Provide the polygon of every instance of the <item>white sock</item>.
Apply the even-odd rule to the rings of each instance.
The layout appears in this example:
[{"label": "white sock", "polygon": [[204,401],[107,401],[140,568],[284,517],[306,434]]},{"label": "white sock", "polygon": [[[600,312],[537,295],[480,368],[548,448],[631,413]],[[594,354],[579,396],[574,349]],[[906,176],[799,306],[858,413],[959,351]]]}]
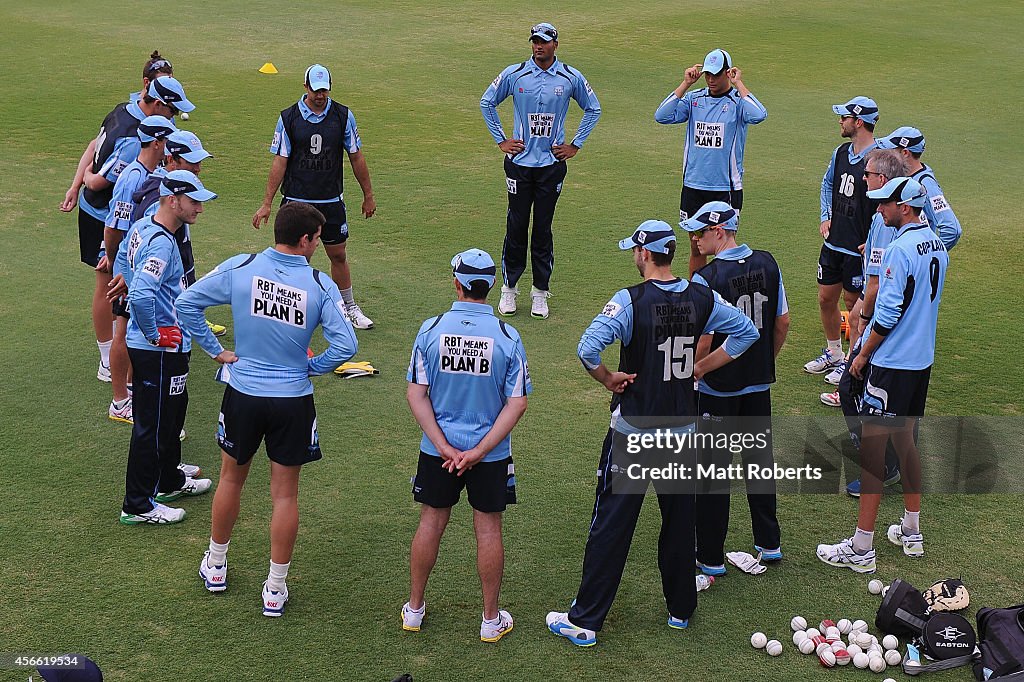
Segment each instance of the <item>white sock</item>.
[{"label": "white sock", "polygon": [[109,367],[110,363],[110,350],[112,341],[107,341],[103,342],[97,341],[97,346],[98,346],[101,358],[101,364],[106,367]]},{"label": "white sock", "polygon": [[348,288],[340,291],[345,305],[351,305],[355,303],[353,293],[352,287]]},{"label": "white sock", "polygon": [[843,355],[841,340],[839,338],[834,340],[827,340],[827,346],[828,350],[832,352],[833,356],[834,354]]},{"label": "white sock", "polygon": [[286,588],[286,580],[290,563],[278,564],[270,561],[270,570],[267,581],[268,586],[272,591],[283,592]]},{"label": "white sock", "polygon": [[905,511],[902,521],[902,528],[905,532],[914,533],[920,532],[919,519],[920,512],[912,512],[905,510]]},{"label": "white sock", "polygon": [[131,396],[129,395],[128,397],[120,401],[116,400],[112,400],[112,403],[115,409],[121,409],[131,402]]},{"label": "white sock", "polygon": [[425,601],[418,609],[412,608],[410,600],[408,610],[413,613],[418,614],[422,614],[425,609]]},{"label": "white sock", "polygon": [[857,554],[865,554],[872,549],[874,531],[865,531],[857,527],[853,540],[853,548]]},{"label": "white sock", "polygon": [[226,561],[226,555],[230,541],[223,543],[224,544],[216,543],[211,536],[209,547],[209,554],[208,565],[215,566],[223,566]]},{"label": "white sock", "polygon": [[482,619],[485,624],[492,625],[499,625],[501,616],[500,617],[500,613],[493,619],[487,619],[484,616]]}]

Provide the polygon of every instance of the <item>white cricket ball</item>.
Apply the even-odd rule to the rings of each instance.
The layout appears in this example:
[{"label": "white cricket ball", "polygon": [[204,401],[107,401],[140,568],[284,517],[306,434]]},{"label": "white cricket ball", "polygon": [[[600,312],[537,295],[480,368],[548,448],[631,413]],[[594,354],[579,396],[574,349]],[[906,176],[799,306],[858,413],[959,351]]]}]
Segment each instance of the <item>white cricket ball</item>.
[{"label": "white cricket ball", "polygon": [[873,579],[869,581],[867,588],[870,594],[877,595],[882,594],[883,588],[883,584],[881,580]]},{"label": "white cricket ball", "polygon": [[847,648],[848,653],[852,656],[857,656],[855,655],[863,651],[859,645],[855,644],[850,644]]},{"label": "white cricket ball", "polygon": [[760,632],[756,632],[752,634],[750,640],[751,644],[754,648],[759,649],[764,648],[768,641],[767,637],[764,633]]},{"label": "white cricket ball", "polygon": [[830,647],[834,653],[838,653],[840,651],[848,651],[844,645],[841,641],[837,641],[830,644]]},{"label": "white cricket ball", "polygon": [[180,119],[188,121],[190,117],[189,113],[185,112],[181,112],[180,115]]},{"label": "white cricket ball", "polygon": [[790,624],[793,631],[801,631],[807,629],[807,622],[805,618],[801,616],[794,616],[791,620]]},{"label": "white cricket ball", "polygon": [[851,631],[847,636],[847,640],[850,645],[855,645],[856,643],[856,638],[859,633]]},{"label": "white cricket ball", "polygon": [[879,673],[886,669],[886,664],[883,658],[879,656],[869,657],[869,668],[872,672]]},{"label": "white cricket ball", "polygon": [[865,632],[859,632],[856,637],[856,643],[863,649],[868,649],[873,643],[872,637],[869,633]]},{"label": "white cricket ball", "polygon": [[899,641],[897,637],[891,634],[887,634],[882,640],[883,647],[887,650],[891,650],[898,649],[899,645]]},{"label": "white cricket ball", "polygon": [[852,629],[852,622],[848,619],[844,618],[837,621],[837,626],[839,630],[842,635],[846,635],[850,633]]},{"label": "white cricket ball", "polygon": [[884,656],[884,659],[887,664],[891,666],[899,666],[902,660],[902,656],[898,650],[893,649],[886,652]]},{"label": "white cricket ball", "polygon": [[798,646],[801,653],[805,655],[809,655],[815,651],[815,646],[814,642],[810,639],[805,638]]},{"label": "white cricket ball", "polygon": [[868,628],[867,624],[864,620],[858,619],[853,622],[851,628],[851,632],[866,632]]},{"label": "white cricket ball", "polygon": [[815,649],[815,653],[820,656],[823,651],[831,651],[831,645],[825,641],[817,642]]},{"label": "white cricket ball", "polygon": [[831,642],[838,641],[841,639],[841,634],[838,628],[833,626],[826,628],[825,638]]},{"label": "white cricket ball", "polygon": [[866,669],[868,666],[870,661],[868,655],[862,652],[861,652],[853,656],[853,664],[856,668],[861,669]]},{"label": "white cricket ball", "polygon": [[882,682],[894,682],[896,681],[892,678],[887,678]]},{"label": "white cricket ball", "polygon": [[768,654],[774,657],[782,654],[783,648],[782,644],[777,640],[771,640],[767,642],[766,647],[765,647]]},{"label": "white cricket ball", "polygon": [[813,639],[813,637],[822,635],[822,633],[817,628],[813,628],[813,627],[806,630],[806,634],[809,639]]},{"label": "white cricket ball", "polygon": [[834,667],[836,664],[836,656],[830,649],[826,649],[819,654],[819,659],[822,666],[828,668]]},{"label": "white cricket ball", "polygon": [[794,631],[792,639],[794,646],[799,647],[800,643],[806,639],[807,639],[806,632],[802,631]]},{"label": "white cricket ball", "polygon": [[881,592],[881,596],[884,598],[889,590],[889,586],[887,585],[882,588]]}]

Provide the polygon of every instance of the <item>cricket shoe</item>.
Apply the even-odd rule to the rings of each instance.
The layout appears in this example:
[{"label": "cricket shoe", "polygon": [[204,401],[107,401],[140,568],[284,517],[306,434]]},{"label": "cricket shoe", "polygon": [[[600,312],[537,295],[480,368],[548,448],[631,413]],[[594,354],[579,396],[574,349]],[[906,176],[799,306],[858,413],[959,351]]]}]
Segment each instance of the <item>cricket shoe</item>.
[{"label": "cricket shoe", "polygon": [[215,324],[206,319],[206,324],[215,337],[220,337],[224,336],[227,332],[227,328],[223,325]]},{"label": "cricket shoe", "polygon": [[827,348],[823,348],[821,354],[815,359],[805,364],[803,368],[805,372],[813,374],[821,374],[837,367],[844,361],[844,356],[841,351],[835,352]]},{"label": "cricket shoe", "polygon": [[108,419],[115,421],[129,424],[133,424],[132,398],[130,396],[120,401],[112,400],[108,408]]},{"label": "cricket shoe", "polygon": [[499,301],[498,310],[500,314],[508,316],[515,315],[517,311],[517,305],[516,300],[518,293],[518,289],[513,287],[508,287],[503,285],[501,291],[501,296]]},{"label": "cricket shoe", "polygon": [[419,632],[425,615],[425,602],[419,611],[413,610],[410,603],[406,602],[402,608],[402,623],[403,630],[413,632]]},{"label": "cricket shoe", "polygon": [[667,623],[670,628],[680,630],[688,628],[688,619],[681,619],[669,616]]},{"label": "cricket shoe", "polygon": [[714,576],[710,576],[702,574],[695,575],[696,591],[699,592],[709,589],[714,584],[715,580]]},{"label": "cricket shoe", "polygon": [[513,630],[514,623],[511,614],[505,610],[499,610],[496,623],[482,619],[480,630],[480,639],[484,642],[496,642],[501,639],[504,635]]},{"label": "cricket shoe", "polygon": [[841,404],[840,396],[838,389],[837,391],[820,393],[819,396],[820,402],[824,405],[829,407],[840,408]]},{"label": "cricket shoe", "polygon": [[902,545],[903,549],[905,555],[916,558],[923,556],[924,552],[923,545],[923,536],[920,532],[912,533],[907,532],[903,529],[902,520],[901,521],[888,527],[887,534],[889,541],[896,545]]},{"label": "cricket shoe", "polygon": [[182,472],[186,477],[195,479],[199,477],[201,473],[201,468],[196,465],[188,464],[183,462],[178,465],[178,470]]},{"label": "cricket shoe", "polygon": [[542,290],[532,287],[531,292],[531,316],[538,319],[547,319],[549,315],[549,308],[547,299],[551,296],[551,292]]},{"label": "cricket shoe", "polygon": [[838,386],[845,370],[847,365],[845,358],[838,366],[826,375],[824,380],[825,382],[834,386]]},{"label": "cricket shoe", "polygon": [[177,523],[185,519],[186,513],[184,509],[170,507],[157,503],[151,511],[140,514],[130,514],[122,511],[120,517],[120,523],[127,525],[140,525],[144,524],[163,525]]},{"label": "cricket shoe", "polygon": [[283,613],[285,605],[289,599],[287,587],[282,591],[275,591],[270,588],[267,581],[265,581],[262,588],[263,608],[263,615],[270,617],[280,617]]},{"label": "cricket shoe", "polygon": [[568,613],[564,612],[549,612],[546,617],[546,623],[550,631],[558,636],[565,637],[575,645],[582,647],[588,647],[593,646],[597,643],[595,631],[575,626],[568,620]]},{"label": "cricket shoe", "polygon": [[[898,468],[889,469],[887,465],[885,472],[885,477],[882,483],[886,486],[891,486],[900,482],[901,478],[901,474]],[[846,488],[847,494],[855,498],[859,498],[861,491],[861,484],[860,479],[856,479],[848,484]]]},{"label": "cricket shoe", "polygon": [[206,551],[199,567],[199,575],[204,581],[206,589],[211,592],[221,592],[226,590],[227,586],[227,569],[226,558],[224,564],[217,566],[213,566],[209,564],[210,551]]},{"label": "cricket shoe", "polygon": [[863,554],[859,554],[854,550],[852,538],[847,538],[835,544],[818,544],[816,551],[817,557],[823,562],[832,566],[849,568],[857,573],[872,573],[876,572],[875,552],[874,547]]},{"label": "cricket shoe", "polygon": [[162,503],[170,502],[186,496],[196,496],[204,494],[209,491],[212,485],[211,479],[198,479],[186,477],[185,481],[180,489],[166,493],[159,493],[155,495],[153,499],[157,502]]},{"label": "cricket shoe", "polygon": [[705,564],[697,560],[695,563],[697,569],[701,571],[704,575],[718,577],[726,574],[727,570],[724,564],[722,565],[715,565]]},{"label": "cricket shoe", "polygon": [[777,562],[783,560],[783,555],[781,547],[773,549],[766,549],[758,545],[754,545],[755,550],[759,553],[761,560],[768,562]]},{"label": "cricket shoe", "polygon": [[346,316],[352,324],[354,328],[363,330],[373,328],[374,324],[372,320],[363,314],[359,305],[355,303],[351,303],[344,306]]},{"label": "cricket shoe", "polygon": [[106,366],[101,360],[98,367],[97,374],[97,379],[102,382],[109,383],[112,381],[110,368],[108,363]]}]

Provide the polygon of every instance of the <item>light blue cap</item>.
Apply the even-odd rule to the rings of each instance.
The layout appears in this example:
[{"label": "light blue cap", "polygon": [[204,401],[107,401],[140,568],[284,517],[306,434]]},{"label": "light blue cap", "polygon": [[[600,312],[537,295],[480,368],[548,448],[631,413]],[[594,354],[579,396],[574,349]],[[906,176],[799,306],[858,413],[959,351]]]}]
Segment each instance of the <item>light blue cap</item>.
[{"label": "light blue cap", "polygon": [[855,117],[873,125],[876,124],[879,118],[879,112],[878,107],[875,101],[867,97],[862,96],[858,96],[843,104],[833,105],[833,110],[835,114],[841,117]]},{"label": "light blue cap", "polygon": [[155,79],[151,82],[148,90],[148,95],[185,113],[192,112],[196,106],[187,99],[183,86],[179,81],[171,76],[164,76]]},{"label": "light blue cap", "polygon": [[145,117],[139,124],[137,128],[137,136],[141,142],[151,142],[160,139],[165,139],[178,130],[169,119],[162,116],[154,116]]},{"label": "light blue cap", "polygon": [[664,253],[668,252],[667,244],[677,240],[673,229],[667,222],[659,220],[647,220],[640,224],[632,235],[618,242],[619,248],[623,250],[628,250],[638,246],[651,252]]},{"label": "light blue cap", "polygon": [[721,226],[725,229],[734,231],[738,230],[739,213],[728,202],[718,201],[712,201],[703,205],[692,218],[680,222],[680,227],[688,232],[692,232],[717,226]]},{"label": "light blue cap", "polygon": [[310,89],[314,91],[331,89],[331,75],[329,71],[325,66],[318,64],[312,64],[305,72],[304,82],[309,85]]},{"label": "light blue cap", "polygon": [[713,75],[719,74],[725,69],[731,68],[732,64],[731,57],[728,52],[717,47],[706,55],[703,62],[701,73],[709,73]]},{"label": "light blue cap", "polygon": [[892,201],[914,207],[923,208],[927,199],[927,192],[919,182],[909,177],[898,177],[890,180],[879,189],[867,192],[867,197],[874,200],[884,203]]},{"label": "light blue cap", "polygon": [[884,149],[906,149],[911,152],[916,153],[924,153],[926,142],[923,134],[919,129],[909,126],[905,126],[897,129],[887,136],[878,140],[878,147]]},{"label": "light blue cap", "polygon": [[452,259],[451,263],[453,270],[453,274],[464,287],[470,287],[472,282],[481,280],[486,282],[489,287],[493,287],[495,281],[496,269],[494,261],[488,253],[480,249],[472,248],[455,255]]},{"label": "light blue cap", "polygon": [[160,189],[160,196],[185,195],[197,201],[204,202],[217,198],[216,194],[206,189],[195,174],[186,170],[176,170],[170,172],[162,179]]},{"label": "light blue cap", "polygon": [[213,156],[204,149],[200,140],[194,133],[184,130],[177,130],[168,137],[165,149],[165,154],[169,155],[173,154],[179,156],[187,161],[191,163],[198,163]]}]

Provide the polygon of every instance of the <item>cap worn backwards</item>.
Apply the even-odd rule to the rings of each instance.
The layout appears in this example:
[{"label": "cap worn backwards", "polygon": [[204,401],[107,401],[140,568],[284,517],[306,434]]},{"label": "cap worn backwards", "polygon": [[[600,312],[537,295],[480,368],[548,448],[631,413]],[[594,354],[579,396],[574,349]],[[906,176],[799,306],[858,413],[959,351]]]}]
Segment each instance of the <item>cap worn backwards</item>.
[{"label": "cap worn backwards", "polygon": [[734,231],[738,230],[739,213],[728,202],[718,201],[712,201],[703,205],[692,218],[679,222],[680,227],[688,232],[692,232],[720,225],[725,229]]}]

